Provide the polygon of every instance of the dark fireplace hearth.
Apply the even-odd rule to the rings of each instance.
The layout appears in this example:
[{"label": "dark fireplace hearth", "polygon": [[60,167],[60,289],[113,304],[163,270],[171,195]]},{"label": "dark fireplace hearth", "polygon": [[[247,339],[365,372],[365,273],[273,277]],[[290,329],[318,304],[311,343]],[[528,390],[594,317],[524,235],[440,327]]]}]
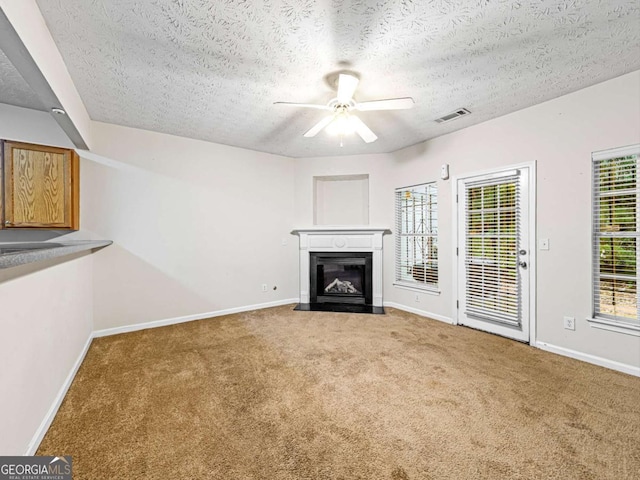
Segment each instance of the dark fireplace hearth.
[{"label": "dark fireplace hearth", "polygon": [[303,310],[342,311],[360,313],[383,313],[382,307],[372,307],[372,252],[310,252],[310,304]]}]

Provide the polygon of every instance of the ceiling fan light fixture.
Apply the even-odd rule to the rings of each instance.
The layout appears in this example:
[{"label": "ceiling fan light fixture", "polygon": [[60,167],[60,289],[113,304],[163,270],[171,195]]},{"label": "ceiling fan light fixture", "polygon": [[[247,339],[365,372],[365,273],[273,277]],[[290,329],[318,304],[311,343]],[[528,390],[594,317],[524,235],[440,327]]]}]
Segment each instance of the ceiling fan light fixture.
[{"label": "ceiling fan light fixture", "polygon": [[336,113],[333,120],[326,128],[327,133],[331,135],[338,135],[342,136],[346,135],[350,135],[354,133],[356,129],[353,119],[353,117],[346,112]]}]

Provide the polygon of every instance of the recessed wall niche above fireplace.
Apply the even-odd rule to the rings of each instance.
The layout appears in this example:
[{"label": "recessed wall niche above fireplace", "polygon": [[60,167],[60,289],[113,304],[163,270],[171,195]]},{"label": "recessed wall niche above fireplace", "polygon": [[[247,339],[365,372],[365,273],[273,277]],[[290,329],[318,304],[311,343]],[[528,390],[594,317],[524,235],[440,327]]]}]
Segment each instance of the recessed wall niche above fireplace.
[{"label": "recessed wall niche above fireplace", "polygon": [[334,227],[303,230],[295,230],[291,233],[300,236],[300,304],[295,308],[299,310],[330,311],[340,311],[360,313],[384,313],[382,293],[382,236],[390,230],[365,227],[341,228]]}]

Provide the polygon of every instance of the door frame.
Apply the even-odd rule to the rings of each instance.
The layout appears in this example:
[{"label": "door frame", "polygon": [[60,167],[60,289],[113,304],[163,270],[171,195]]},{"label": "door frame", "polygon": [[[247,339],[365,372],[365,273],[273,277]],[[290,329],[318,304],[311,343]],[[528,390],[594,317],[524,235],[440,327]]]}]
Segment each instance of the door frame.
[{"label": "door frame", "polygon": [[527,162],[507,165],[457,175],[452,177],[451,183],[452,187],[452,209],[453,235],[454,245],[452,249],[452,264],[453,274],[452,317],[454,325],[460,325],[459,312],[458,307],[461,293],[458,274],[461,258],[457,252],[459,246],[460,236],[465,234],[459,231],[458,200],[458,184],[460,180],[469,180],[475,177],[494,174],[498,174],[518,169],[529,168],[529,220],[528,224],[530,243],[528,259],[529,263],[529,335],[528,345],[536,346],[537,330],[536,306],[537,302],[536,292],[537,280],[537,237],[536,224],[537,212],[536,207],[537,203],[536,160]]}]

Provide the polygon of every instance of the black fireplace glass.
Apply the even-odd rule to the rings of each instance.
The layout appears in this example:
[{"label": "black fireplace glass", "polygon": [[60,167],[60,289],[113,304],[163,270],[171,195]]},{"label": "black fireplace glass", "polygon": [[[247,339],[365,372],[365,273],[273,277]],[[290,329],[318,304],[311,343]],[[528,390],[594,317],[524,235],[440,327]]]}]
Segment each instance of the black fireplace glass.
[{"label": "black fireplace glass", "polygon": [[310,252],[310,297],[311,303],[344,303],[370,305],[372,301],[372,254],[368,252]]},{"label": "black fireplace glass", "polygon": [[337,294],[352,295],[363,295],[364,276],[365,265],[352,265],[329,264],[325,265],[319,265],[317,269],[318,279],[318,284],[323,286],[322,290],[325,295]]}]

